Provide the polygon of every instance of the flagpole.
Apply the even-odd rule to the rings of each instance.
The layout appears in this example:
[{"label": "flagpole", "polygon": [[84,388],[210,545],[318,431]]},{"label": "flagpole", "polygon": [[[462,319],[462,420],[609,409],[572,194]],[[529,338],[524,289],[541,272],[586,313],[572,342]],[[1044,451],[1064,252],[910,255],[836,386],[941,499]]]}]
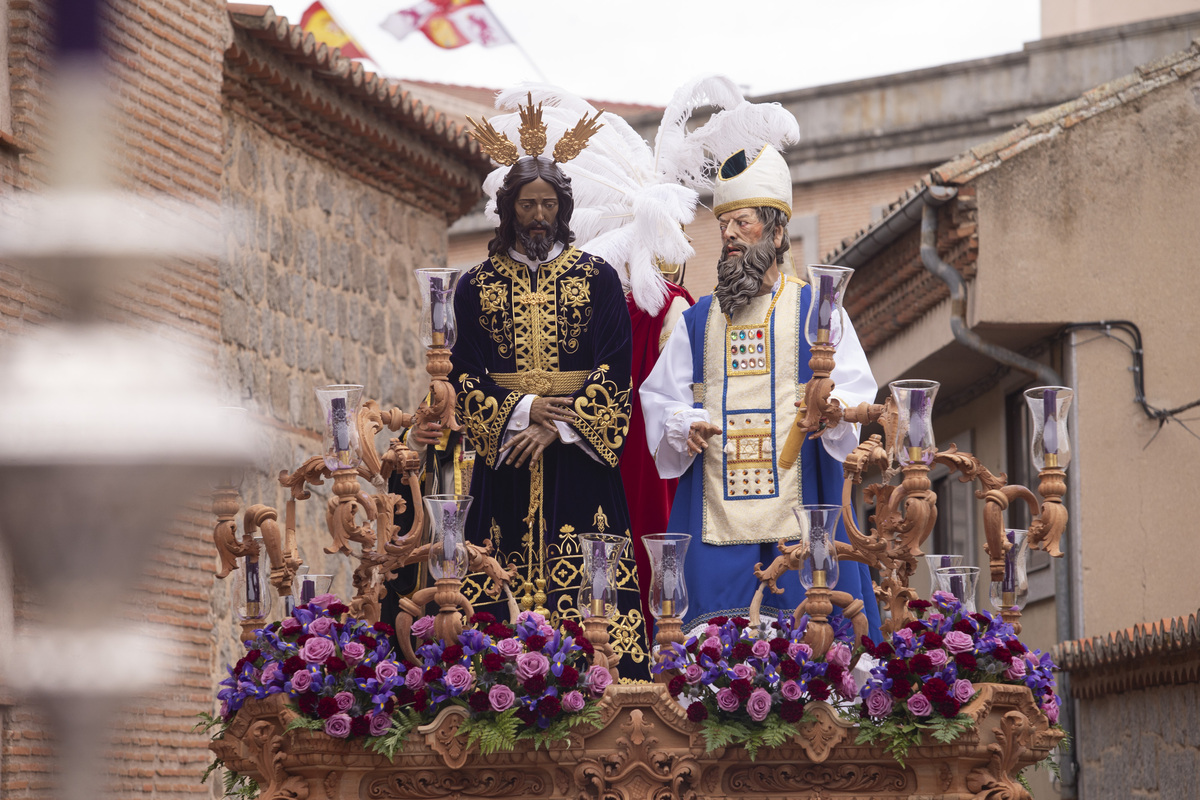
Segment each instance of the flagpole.
[{"label": "flagpole", "polygon": [[527,62],[533,69],[543,83],[548,83],[550,82],[541,69],[515,37],[511,33],[507,27],[499,18],[494,6],[489,6],[490,12],[505,33],[508,38]]}]

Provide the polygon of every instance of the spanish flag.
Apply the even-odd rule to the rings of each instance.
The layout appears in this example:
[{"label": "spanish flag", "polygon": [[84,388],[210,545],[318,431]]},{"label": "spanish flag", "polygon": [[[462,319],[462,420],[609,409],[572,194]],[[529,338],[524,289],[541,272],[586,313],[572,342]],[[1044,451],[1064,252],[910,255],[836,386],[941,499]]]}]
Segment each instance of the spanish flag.
[{"label": "spanish flag", "polygon": [[350,59],[369,58],[356,42],[338,25],[328,10],[324,8],[321,2],[313,2],[303,13],[300,24],[302,30],[313,35],[316,41],[332,48],[339,48],[342,56]]},{"label": "spanish flag", "polygon": [[421,0],[412,6],[395,12],[380,25],[399,40],[418,29],[434,44],[441,48],[452,49],[476,42],[485,48],[515,43],[512,38],[482,0]]}]

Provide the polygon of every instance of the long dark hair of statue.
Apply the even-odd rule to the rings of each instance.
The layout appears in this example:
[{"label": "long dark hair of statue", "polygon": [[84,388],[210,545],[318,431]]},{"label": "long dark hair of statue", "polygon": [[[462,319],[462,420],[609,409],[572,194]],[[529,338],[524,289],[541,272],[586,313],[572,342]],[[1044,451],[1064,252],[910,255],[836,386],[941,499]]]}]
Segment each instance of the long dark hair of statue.
[{"label": "long dark hair of statue", "polygon": [[554,162],[547,159],[525,156],[511,167],[501,188],[497,191],[496,204],[500,222],[488,246],[490,257],[500,253],[507,254],[516,242],[516,227],[515,204],[521,188],[539,178],[543,179],[554,188],[558,199],[558,210],[556,221],[555,239],[565,246],[575,240],[570,228],[570,222],[573,211],[573,198],[570,178],[563,173]]}]

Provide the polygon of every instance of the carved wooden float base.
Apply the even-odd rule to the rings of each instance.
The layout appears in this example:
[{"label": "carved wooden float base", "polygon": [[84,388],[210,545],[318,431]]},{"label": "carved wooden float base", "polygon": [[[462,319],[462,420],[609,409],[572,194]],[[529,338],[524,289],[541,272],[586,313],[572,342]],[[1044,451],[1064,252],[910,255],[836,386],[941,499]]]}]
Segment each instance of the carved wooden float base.
[{"label": "carved wooden float base", "polygon": [[456,735],[466,710],[448,708],[431,723],[414,731],[394,763],[363,748],[362,740],[339,740],[305,729],[282,733],[293,714],[279,695],[246,703],[225,735],[210,746],[229,768],[253,778],[261,785],[261,800],[328,800],[412,798],[560,798],[574,800],[690,800],[734,798],[822,798],[892,798],[974,800],[1021,800],[1029,796],[1014,778],[1021,769],[1043,759],[1063,735],[1048,724],[1025,687],[984,683],[978,696],[962,710],[976,719],[976,727],[952,744],[929,743],[911,748],[904,769],[880,748],[854,745],[856,730],[823,702],[808,705],[814,717],[786,747],[760,749],[754,762],[741,747],[722,748],[706,754],[703,736],[661,685],[611,686],[602,702],[603,728],[577,734],[546,751],[524,741],[516,751],[483,756],[464,747],[465,738]]}]

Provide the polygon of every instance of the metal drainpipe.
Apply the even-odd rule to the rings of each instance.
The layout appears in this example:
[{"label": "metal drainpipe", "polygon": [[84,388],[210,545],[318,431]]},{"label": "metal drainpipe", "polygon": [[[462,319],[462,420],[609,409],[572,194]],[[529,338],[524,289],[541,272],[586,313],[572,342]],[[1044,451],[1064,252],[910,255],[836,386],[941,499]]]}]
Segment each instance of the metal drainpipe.
[{"label": "metal drainpipe", "polygon": [[[920,245],[920,255],[925,268],[948,285],[951,295],[951,327],[955,340],[974,351],[1005,365],[1032,375],[1045,385],[1063,386],[1062,377],[1050,367],[1002,347],[983,341],[968,325],[966,320],[967,298],[965,282],[956,269],[942,260],[937,251],[937,208],[926,204],[922,210]],[[1071,738],[1072,744],[1071,752],[1063,756],[1060,762],[1060,792],[1063,800],[1074,800],[1077,796],[1076,786],[1077,772],[1074,716],[1074,702],[1070,699],[1069,673],[1061,672],[1058,679],[1059,694],[1063,701],[1059,722]],[[1055,567],[1056,623],[1059,642],[1076,639],[1073,611],[1074,603],[1072,587],[1064,554],[1064,563]]]}]

